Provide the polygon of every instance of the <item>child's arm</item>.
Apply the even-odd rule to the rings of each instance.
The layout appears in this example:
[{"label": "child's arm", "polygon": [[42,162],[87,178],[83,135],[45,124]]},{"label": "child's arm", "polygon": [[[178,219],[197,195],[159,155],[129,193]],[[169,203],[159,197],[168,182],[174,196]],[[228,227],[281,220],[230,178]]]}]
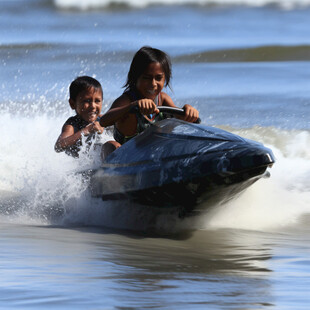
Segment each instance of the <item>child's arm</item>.
[{"label": "child's arm", "polygon": [[[184,116],[179,116],[177,117],[188,122],[195,122],[199,117],[199,112],[193,107],[191,105],[185,104],[183,107],[185,114]],[[170,96],[163,92],[162,91],[161,96],[163,106],[165,106],[176,107],[173,101]]]},{"label": "child's arm", "polygon": [[[146,115],[153,113],[160,113],[156,105],[152,100],[148,99],[142,99],[132,102],[131,103],[129,99],[126,95],[122,95],[122,96],[115,100],[110,109],[101,117],[100,121],[100,125],[106,127],[113,125],[118,121],[124,118],[130,118],[129,112],[133,106],[138,106],[141,113]],[[132,113],[132,116],[135,120],[135,117]]]},{"label": "child's arm", "polygon": [[100,119],[100,125],[106,127],[113,125],[120,119],[129,113],[130,109],[132,106],[129,100],[127,100],[122,96],[120,97],[114,101],[111,107]]},{"label": "child's arm", "polygon": [[65,124],[62,129],[62,131],[60,135],[55,144],[55,151],[57,152],[61,152],[74,145],[79,141],[81,140],[82,134],[86,136],[90,134],[91,133],[96,133],[94,132],[102,133],[104,129],[104,128],[100,126],[99,122],[95,122],[90,124],[75,133],[74,132],[74,127],[71,125]]}]

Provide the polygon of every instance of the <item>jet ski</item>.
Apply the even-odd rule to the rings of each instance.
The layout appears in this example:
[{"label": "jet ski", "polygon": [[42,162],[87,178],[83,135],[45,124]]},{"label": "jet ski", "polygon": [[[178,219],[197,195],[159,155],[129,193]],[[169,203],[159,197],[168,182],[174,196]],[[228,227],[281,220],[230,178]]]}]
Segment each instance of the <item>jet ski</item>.
[{"label": "jet ski", "polygon": [[164,107],[159,107],[161,113],[170,117],[152,123],[141,133],[124,144],[108,156],[99,169],[93,171],[90,180],[91,193],[93,197],[99,197],[104,200],[125,200],[160,209],[177,209],[181,217],[189,215],[196,211],[203,211],[211,206],[224,203],[235,197],[260,178],[267,175],[267,168],[272,166],[275,161],[272,151],[259,143],[236,135],[218,128],[183,121],[173,116],[184,113],[183,109]]}]

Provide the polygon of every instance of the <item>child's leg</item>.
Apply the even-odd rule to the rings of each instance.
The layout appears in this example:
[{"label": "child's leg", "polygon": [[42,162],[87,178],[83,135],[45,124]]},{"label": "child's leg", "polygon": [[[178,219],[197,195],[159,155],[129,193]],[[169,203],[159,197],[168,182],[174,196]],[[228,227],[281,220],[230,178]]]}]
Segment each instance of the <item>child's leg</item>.
[{"label": "child's leg", "polygon": [[103,162],[107,157],[110,154],[119,147],[122,146],[117,142],[112,140],[107,142],[102,145],[101,154],[101,158]]}]

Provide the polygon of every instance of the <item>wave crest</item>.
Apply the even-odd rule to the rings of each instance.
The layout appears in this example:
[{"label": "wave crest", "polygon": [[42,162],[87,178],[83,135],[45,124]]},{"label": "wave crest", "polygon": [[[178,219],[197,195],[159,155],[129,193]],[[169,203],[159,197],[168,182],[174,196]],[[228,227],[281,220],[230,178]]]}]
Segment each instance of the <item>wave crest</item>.
[{"label": "wave crest", "polygon": [[54,5],[59,9],[63,9],[68,10],[72,9],[77,10],[87,10],[114,7],[139,7],[137,8],[146,7],[152,5],[193,5],[218,7],[237,6],[262,7],[265,6],[275,6],[284,9],[291,10],[289,9],[301,8],[310,6],[310,0],[86,0],[82,1],[78,0],[54,0]]}]

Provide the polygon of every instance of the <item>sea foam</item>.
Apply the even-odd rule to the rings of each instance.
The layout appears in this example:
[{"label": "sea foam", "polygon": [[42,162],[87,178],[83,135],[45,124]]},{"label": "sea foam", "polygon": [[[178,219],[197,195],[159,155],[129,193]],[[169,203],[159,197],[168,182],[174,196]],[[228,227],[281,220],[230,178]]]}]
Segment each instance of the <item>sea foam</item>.
[{"label": "sea foam", "polygon": [[[261,179],[248,189],[239,197],[224,206],[216,206],[208,213],[202,217],[185,220],[178,218],[177,214],[169,214],[165,216],[158,216],[143,206],[128,205],[124,202],[108,203],[96,198],[92,198],[87,188],[87,183],[80,171],[93,168],[94,162],[91,157],[83,157],[77,160],[67,156],[63,153],[58,154],[53,151],[54,144],[60,132],[65,116],[54,118],[35,115],[31,118],[5,114],[0,117],[0,130],[2,137],[2,146],[0,150],[0,163],[1,167],[0,188],[1,217],[5,216],[8,221],[22,222],[28,224],[35,223],[65,225],[91,225],[130,229],[145,230],[149,228],[160,229],[190,229],[201,228],[205,229],[226,228],[251,229],[257,230],[276,229],[289,225],[295,225],[301,216],[310,212],[310,155],[308,151],[310,140],[310,131],[287,131],[274,128],[255,127],[247,129],[228,129],[240,135],[263,143],[273,150],[277,161],[270,170],[271,177],[267,179]],[[101,137],[102,142],[112,138],[106,134]]]},{"label": "sea foam", "polygon": [[204,224],[206,228],[232,228],[256,230],[270,230],[286,228],[290,226],[298,225],[302,216],[310,213],[310,155],[308,146],[310,142],[310,131],[287,131],[274,128],[263,128],[257,127],[246,130],[236,130],[236,133],[262,142],[273,150],[276,158],[276,162],[273,167],[269,170],[271,175],[269,179],[261,179],[248,189],[238,198],[218,208],[215,208],[206,216]]}]

